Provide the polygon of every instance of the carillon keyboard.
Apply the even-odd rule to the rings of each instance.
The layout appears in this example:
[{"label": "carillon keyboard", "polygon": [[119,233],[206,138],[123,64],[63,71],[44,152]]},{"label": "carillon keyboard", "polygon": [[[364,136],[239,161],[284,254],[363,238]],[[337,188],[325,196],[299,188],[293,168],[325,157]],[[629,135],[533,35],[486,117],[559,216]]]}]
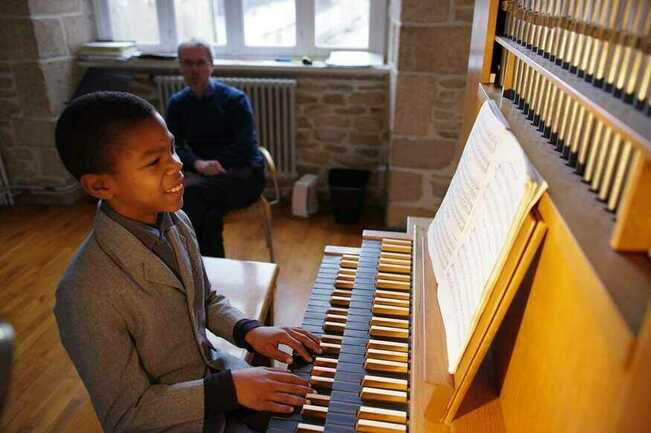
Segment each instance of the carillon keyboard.
[{"label": "carillon keyboard", "polygon": [[321,264],[305,314],[302,327],[319,337],[323,353],[315,357],[314,362],[309,364],[297,360],[291,368],[294,373],[308,380],[317,392],[306,397],[307,404],[288,417],[273,417],[268,428],[269,433],[289,432],[294,433],[407,432],[409,384],[411,271],[411,240],[386,238],[381,240],[364,240],[358,254],[344,254],[340,256],[325,256]]}]

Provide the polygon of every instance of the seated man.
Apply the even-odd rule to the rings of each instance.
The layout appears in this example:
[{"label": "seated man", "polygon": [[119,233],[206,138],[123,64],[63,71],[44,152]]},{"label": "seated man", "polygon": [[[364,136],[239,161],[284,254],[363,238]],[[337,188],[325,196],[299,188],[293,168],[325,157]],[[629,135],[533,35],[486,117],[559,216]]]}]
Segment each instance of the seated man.
[{"label": "seated man", "polygon": [[167,111],[166,120],[170,131],[175,137],[176,149],[186,171],[196,172],[197,176],[189,176],[185,186],[183,210],[187,213],[196,231],[202,256],[225,257],[223,242],[223,217],[229,210],[243,208],[251,204],[260,196],[265,184],[264,169],[264,160],[258,148],[252,110],[247,96],[242,92],[210,78],[213,68],[212,54],[209,45],[195,40],[179,45],[178,51],[181,73],[189,86],[172,96]]}]

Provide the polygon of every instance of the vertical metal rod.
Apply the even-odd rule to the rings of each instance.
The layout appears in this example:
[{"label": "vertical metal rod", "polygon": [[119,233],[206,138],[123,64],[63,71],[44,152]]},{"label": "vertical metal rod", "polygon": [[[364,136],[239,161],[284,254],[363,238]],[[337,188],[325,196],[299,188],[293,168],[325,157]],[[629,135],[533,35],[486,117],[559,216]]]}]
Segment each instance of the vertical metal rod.
[{"label": "vertical metal rod", "polygon": [[[291,150],[289,146],[289,136],[290,132],[289,127],[289,97],[290,87],[289,85],[285,85],[282,92],[283,96],[282,101],[282,107],[281,120],[284,125],[288,125],[283,128],[283,136],[282,140],[283,146],[283,152],[288,155],[288,159],[291,166],[291,161],[293,157]],[[285,167],[286,172],[291,172],[291,167]]]},{"label": "vertical metal rod", "polygon": [[619,4],[619,8],[617,8],[614,22],[608,28],[611,34],[608,43],[609,47],[606,56],[606,63],[603,75],[603,88],[609,91],[612,89],[612,84],[614,80],[614,70],[619,62],[621,55],[620,36],[622,29],[622,24],[626,17],[628,9],[628,0],[622,0]]},{"label": "vertical metal rod", "polygon": [[592,50],[588,64],[586,74],[586,81],[592,81],[596,72],[600,58],[603,54],[603,42],[600,37],[600,33],[607,23],[608,12],[611,0],[595,0],[598,2],[595,8],[595,24],[592,30]]},{"label": "vertical metal rod", "polygon": [[603,176],[604,169],[606,161],[614,136],[612,128],[608,126],[606,126],[605,134],[598,153],[595,166],[594,173],[590,188],[593,191],[598,191],[600,187]]},{"label": "vertical metal rod", "polygon": [[623,96],[624,87],[629,80],[635,82],[635,74],[633,70],[635,62],[635,51],[636,40],[643,24],[643,1],[637,0],[630,0],[634,3],[630,7],[631,12],[628,19],[624,23],[624,28],[621,36],[622,44],[622,60],[619,67],[615,68],[614,89],[614,94],[617,98]]},{"label": "vertical metal rod", "polygon": [[588,20],[585,27],[584,44],[584,48],[579,67],[579,76],[582,77],[587,76],[594,43],[594,36],[593,32],[597,23],[601,0],[593,0],[587,4],[589,4]]},{"label": "vertical metal rod", "polygon": [[544,100],[542,105],[541,116],[541,120],[538,128],[541,133],[545,136],[545,131],[549,123],[550,119],[549,114],[551,106],[552,84],[550,80],[546,79],[543,86]]},{"label": "vertical metal rod", "polygon": [[521,97],[523,68],[524,68],[523,62],[517,57],[515,61],[514,84],[514,96],[513,101],[515,105],[519,105]]},{"label": "vertical metal rod", "polygon": [[554,0],[553,9],[551,13],[552,16],[549,21],[550,27],[550,39],[548,45],[549,59],[554,62],[556,58],[558,42],[560,33],[559,23],[560,23],[561,6],[562,0]]},{"label": "vertical metal rod", "polygon": [[634,103],[636,88],[641,79],[644,75],[644,60],[649,57],[644,51],[644,37],[651,39],[651,15],[649,9],[649,1],[639,0],[638,21],[635,26],[634,32],[636,40],[641,43],[635,48],[631,62],[630,70],[627,76],[624,73],[623,79],[626,80],[624,89],[623,90],[625,103]]},{"label": "vertical metal rod", "polygon": [[569,35],[568,29],[569,25],[569,21],[568,17],[569,11],[569,7],[567,3],[563,3],[563,8],[562,15],[559,20],[560,34],[557,50],[555,54],[556,59],[555,61],[557,65],[561,65],[563,62]]},{"label": "vertical metal rod", "polygon": [[558,135],[558,139],[556,145],[556,150],[561,152],[566,143],[567,139],[567,132],[570,115],[572,108],[574,105],[574,100],[566,94],[564,108],[559,131]]},{"label": "vertical metal rod", "polygon": [[568,165],[575,168],[577,167],[578,157],[578,151],[581,141],[582,134],[586,134],[587,132],[585,126],[586,108],[580,104],[577,118],[576,123],[574,129],[574,135],[571,142],[569,150],[568,159]]},{"label": "vertical metal rod", "polygon": [[623,11],[621,0],[613,0],[613,5],[611,9],[607,11],[609,14],[609,20],[604,30],[611,34],[603,43],[603,51],[599,57],[599,63],[595,74],[594,83],[597,87],[602,87],[605,83],[607,76],[607,69],[612,63],[616,45],[616,34],[615,30],[618,22],[621,18]]},{"label": "vertical metal rod", "polygon": [[566,97],[565,93],[560,89],[556,86],[556,91],[558,94],[557,103],[553,112],[553,118],[551,127],[550,138],[550,143],[555,146],[558,140],[558,135],[559,133],[561,120],[563,116]]},{"label": "vertical metal rod", "polygon": [[615,43],[614,48],[612,61],[609,64],[608,73],[606,77],[605,89],[608,91],[612,91],[615,84],[617,72],[622,65],[623,60],[624,62],[625,40],[626,36],[625,31],[632,15],[632,7],[631,2],[634,0],[624,0],[623,19],[618,20],[616,30],[613,38]]},{"label": "vertical metal rod", "polygon": [[580,11],[577,24],[577,33],[576,46],[570,68],[570,72],[583,75],[583,71],[581,69],[581,64],[583,55],[586,48],[586,32],[590,18],[589,14],[591,9],[590,6],[590,0],[585,0]]},{"label": "vertical metal rod", "polygon": [[290,124],[289,122],[290,140],[289,145],[292,153],[291,162],[291,168],[290,172],[291,176],[294,176],[296,169],[296,144],[295,146],[296,129],[295,112],[296,114],[295,99],[295,87],[293,84],[290,88],[290,98],[289,102]]},{"label": "vertical metal rod", "polygon": [[594,115],[588,111],[584,130],[581,141],[578,151],[578,158],[577,162],[576,169],[577,174],[583,176],[586,166],[587,157],[590,151],[590,146],[593,141],[595,133],[594,129]]},{"label": "vertical metal rod", "polygon": [[531,102],[532,86],[534,71],[532,68],[527,65],[526,69],[526,73],[524,95],[524,102],[523,109],[525,114],[528,114],[530,108]]},{"label": "vertical metal rod", "polygon": [[633,147],[631,141],[626,141],[624,144],[620,160],[619,161],[615,177],[608,201],[607,206],[608,210],[612,211],[616,211],[620,201],[621,194],[623,187],[626,183],[632,159],[633,151]]},{"label": "vertical metal rod", "polygon": [[550,82],[551,89],[549,93],[550,93],[550,97],[548,113],[546,117],[545,123],[545,127],[543,133],[544,138],[551,139],[552,126],[554,123],[557,116],[558,108],[558,99],[559,91],[558,87]]},{"label": "vertical metal rod", "polygon": [[530,98],[529,109],[527,114],[527,118],[532,121],[534,121],[537,108],[537,98],[540,75],[539,73],[532,69],[533,76],[532,79],[532,89]]},{"label": "vertical metal rod", "polygon": [[574,137],[574,129],[578,126],[577,117],[580,105],[579,101],[573,100],[571,113],[569,121],[568,121],[564,144],[561,150],[563,159],[569,159],[570,153],[570,149],[572,145],[572,140]]},{"label": "vertical metal rod", "polygon": [[604,126],[603,121],[597,120],[594,136],[588,150],[587,154],[587,158],[585,171],[583,177],[584,181],[588,182],[592,182],[595,167],[598,153],[604,138]]},{"label": "vertical metal rod", "polygon": [[620,154],[622,138],[620,134],[615,134],[614,138],[606,158],[603,178],[599,187],[598,198],[603,201],[606,201],[609,195],[611,188],[614,172],[617,165]]}]

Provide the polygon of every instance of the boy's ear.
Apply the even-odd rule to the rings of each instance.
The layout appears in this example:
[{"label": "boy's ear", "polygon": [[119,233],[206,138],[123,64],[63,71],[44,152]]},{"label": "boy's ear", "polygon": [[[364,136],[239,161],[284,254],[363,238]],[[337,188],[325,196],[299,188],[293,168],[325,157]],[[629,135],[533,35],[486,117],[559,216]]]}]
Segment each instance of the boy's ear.
[{"label": "boy's ear", "polygon": [[112,198],[114,194],[114,189],[112,180],[110,176],[105,174],[86,174],[81,176],[80,181],[81,185],[85,192],[94,197],[106,200]]}]

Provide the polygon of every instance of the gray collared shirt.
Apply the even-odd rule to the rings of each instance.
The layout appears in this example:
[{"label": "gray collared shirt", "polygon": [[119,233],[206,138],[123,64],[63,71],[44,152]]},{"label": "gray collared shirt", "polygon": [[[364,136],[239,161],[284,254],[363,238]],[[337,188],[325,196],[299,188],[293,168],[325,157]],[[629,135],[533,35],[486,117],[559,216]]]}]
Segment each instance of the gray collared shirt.
[{"label": "gray collared shirt", "polygon": [[120,214],[111,208],[106,201],[102,201],[100,207],[103,212],[113,220],[125,228],[166,264],[171,271],[182,281],[178,264],[175,254],[167,237],[168,230],[175,224],[168,212],[159,212],[155,227],[126,217]]}]

